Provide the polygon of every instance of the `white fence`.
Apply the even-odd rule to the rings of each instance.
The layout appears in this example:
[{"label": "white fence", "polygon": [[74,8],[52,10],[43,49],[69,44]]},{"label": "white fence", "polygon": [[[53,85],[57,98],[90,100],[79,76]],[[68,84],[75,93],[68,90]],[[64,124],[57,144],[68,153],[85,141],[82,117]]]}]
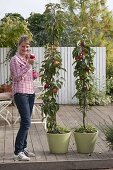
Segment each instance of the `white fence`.
[{"label": "white fence", "polygon": [[[66,72],[62,71],[61,72],[61,76],[64,77],[65,80],[63,85],[60,91],[59,90],[58,101],[61,104],[72,104],[77,103],[77,99],[76,98],[72,99],[72,98],[76,91],[75,82],[73,74],[73,65],[72,67],[73,60],[72,55],[73,47],[60,47],[59,50],[61,52],[62,60],[62,66],[67,70]],[[94,60],[95,72],[95,77],[97,80],[97,85],[99,90],[102,90],[106,83],[106,48],[104,47],[94,47],[92,48],[96,51]],[[0,64],[0,84],[4,84],[5,82],[9,80],[10,75],[9,66],[9,62],[5,62],[4,64]],[[36,66],[38,72],[40,67],[41,67],[41,63],[43,59],[44,53],[44,48],[42,47],[32,47],[31,50],[37,57],[37,62],[38,64]],[[4,63],[3,62],[5,59],[9,49],[7,48],[0,48],[0,63]]]}]

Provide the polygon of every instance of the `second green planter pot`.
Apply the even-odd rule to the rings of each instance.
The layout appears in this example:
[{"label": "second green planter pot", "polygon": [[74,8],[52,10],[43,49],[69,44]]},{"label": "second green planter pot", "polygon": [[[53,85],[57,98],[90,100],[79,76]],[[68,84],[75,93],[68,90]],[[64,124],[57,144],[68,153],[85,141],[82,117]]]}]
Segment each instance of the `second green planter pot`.
[{"label": "second green planter pot", "polygon": [[84,133],[74,132],[74,136],[75,140],[78,153],[92,153],[94,151],[96,142],[97,140],[98,135],[98,131],[94,133]]}]

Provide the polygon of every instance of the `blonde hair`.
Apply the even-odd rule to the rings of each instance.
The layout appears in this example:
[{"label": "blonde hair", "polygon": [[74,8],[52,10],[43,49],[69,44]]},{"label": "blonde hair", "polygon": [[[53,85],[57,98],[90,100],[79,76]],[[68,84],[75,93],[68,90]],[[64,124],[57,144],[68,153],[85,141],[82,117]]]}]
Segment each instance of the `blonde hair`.
[{"label": "blonde hair", "polygon": [[23,42],[25,42],[29,44],[30,44],[30,40],[28,36],[29,35],[23,35],[19,38],[18,42],[18,46]]}]

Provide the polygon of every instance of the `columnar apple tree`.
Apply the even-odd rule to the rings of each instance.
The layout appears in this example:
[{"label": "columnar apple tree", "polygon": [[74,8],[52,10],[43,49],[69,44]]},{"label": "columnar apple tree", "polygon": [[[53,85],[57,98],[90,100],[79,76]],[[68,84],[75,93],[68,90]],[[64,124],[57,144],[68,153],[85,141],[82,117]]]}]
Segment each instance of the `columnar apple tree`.
[{"label": "columnar apple tree", "polygon": [[63,12],[62,12],[60,7],[59,4],[49,4],[46,9],[46,13],[47,19],[46,27],[49,37],[48,41],[49,41],[45,48],[45,53],[44,58],[40,71],[41,82],[43,83],[44,87],[44,92],[42,96],[43,103],[42,104],[42,114],[44,114],[47,120],[47,126],[48,132],[55,133],[60,133],[58,131],[56,119],[56,114],[59,109],[59,105],[57,102],[57,96],[60,88],[61,88],[63,81],[62,83],[62,79],[60,76],[60,70],[63,69],[62,66],[62,60],[60,52],[58,50],[59,43],[60,37],[62,33],[64,25],[63,20]]}]

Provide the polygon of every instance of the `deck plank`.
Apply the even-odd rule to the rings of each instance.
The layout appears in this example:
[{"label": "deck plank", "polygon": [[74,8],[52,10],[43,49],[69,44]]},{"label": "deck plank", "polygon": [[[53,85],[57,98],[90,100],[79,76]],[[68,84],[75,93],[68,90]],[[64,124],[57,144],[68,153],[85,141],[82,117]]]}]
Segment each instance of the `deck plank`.
[{"label": "deck plank", "polygon": [[36,157],[36,161],[41,161],[44,160],[42,161],[46,160],[45,156],[43,152],[43,147],[42,147],[39,134],[37,133],[37,129],[35,125],[33,123],[31,126],[30,133],[30,137],[32,141],[33,149],[35,153]]},{"label": "deck plank", "polygon": [[0,163],[3,163],[4,151],[4,150],[5,144],[4,146],[5,139],[5,135],[4,137],[5,133],[5,126],[1,126],[3,127],[0,127]]},{"label": "deck plank", "polygon": [[14,147],[13,143],[14,145],[13,140],[14,140],[13,137],[13,126],[10,126],[10,127],[6,125],[5,128],[5,136],[4,147],[5,145],[4,152],[4,163],[7,162],[9,162],[14,161],[13,157],[15,157],[13,155],[14,151]]},{"label": "deck plank", "polygon": [[51,154],[49,151],[47,140],[46,133],[43,127],[39,126],[37,127],[36,125],[38,136],[39,134],[41,144],[42,146],[43,152],[45,156],[47,162],[48,161],[52,161],[56,160],[56,155],[55,154]]}]

